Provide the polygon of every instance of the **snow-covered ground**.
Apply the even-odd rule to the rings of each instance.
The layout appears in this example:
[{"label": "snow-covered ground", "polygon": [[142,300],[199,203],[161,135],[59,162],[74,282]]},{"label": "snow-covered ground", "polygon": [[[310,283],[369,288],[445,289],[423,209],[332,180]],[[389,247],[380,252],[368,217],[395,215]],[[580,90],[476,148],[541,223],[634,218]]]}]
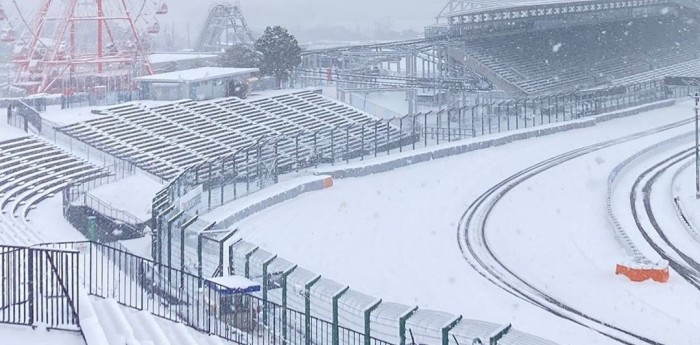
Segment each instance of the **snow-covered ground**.
[{"label": "snow-covered ground", "polygon": [[36,208],[30,212],[28,218],[30,222],[29,224],[38,234],[44,242],[57,242],[84,241],[85,237],[78,231],[63,217],[62,210],[62,194],[58,193],[52,197],[45,200],[38,204]]},{"label": "snow-covered ground", "polygon": [[[539,138],[425,163],[387,173],[360,178],[337,180],[333,189],[310,193],[252,216],[234,225],[240,229],[242,237],[305,267],[360,291],[392,301],[434,309],[499,323],[512,322],[516,328],[565,344],[610,344],[614,341],[541,310],[498,289],[473,271],[461,256],[456,239],[459,218],[471,202],[484,191],[519,170],[563,152],[691,117],[690,103],[682,103],[673,107],[570,132]],[[668,284],[646,283],[636,284],[614,274],[614,265],[625,258],[606,220],[605,201],[607,177],[613,167],[640,149],[672,136],[687,132],[693,126],[684,126],[587,155],[546,172],[513,190],[496,208],[487,229],[487,238],[498,256],[536,286],[597,317],[664,343],[693,344],[700,321],[695,315],[700,307],[700,295],[682,280],[673,277]]]},{"label": "snow-covered ground", "polygon": [[148,220],[151,216],[152,198],[163,188],[163,184],[143,174],[136,174],[118,181],[118,182],[101,186],[89,191],[89,193],[118,210],[126,211],[141,220]]},{"label": "snow-covered ground", "polygon": [[[7,117],[2,115],[0,122],[0,141],[3,141],[22,137],[29,135],[21,130],[7,123]],[[0,108],[0,113],[4,115],[8,110],[5,108]]]},{"label": "snow-covered ground", "polygon": [[83,345],[85,344],[80,334],[76,332],[52,330],[48,331],[44,329],[34,329],[24,326],[3,325],[0,325],[0,343],[10,345],[17,345],[21,344],[30,345]]}]

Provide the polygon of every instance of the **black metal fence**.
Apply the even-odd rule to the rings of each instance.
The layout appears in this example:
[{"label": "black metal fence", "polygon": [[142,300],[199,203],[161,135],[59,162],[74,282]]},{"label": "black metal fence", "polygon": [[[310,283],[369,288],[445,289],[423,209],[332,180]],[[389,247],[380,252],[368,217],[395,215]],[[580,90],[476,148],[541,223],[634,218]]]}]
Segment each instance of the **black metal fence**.
[{"label": "black metal fence", "polygon": [[132,254],[122,249],[94,242],[69,242],[43,245],[56,250],[76,250],[80,252],[81,261],[79,274],[90,295],[113,299],[125,306],[146,311],[171,321],[180,322],[199,331],[215,335],[239,344],[289,344],[318,345],[322,344],[347,345],[390,345],[388,343],[364,334],[312,316],[310,310],[298,311],[271,302],[260,297],[254,291],[235,291],[205,279]]},{"label": "black metal fence", "polygon": [[75,329],[79,326],[79,275],[80,265],[78,252],[69,248],[60,249],[23,247],[0,245],[0,323],[4,323],[33,326],[41,324],[50,328]]}]

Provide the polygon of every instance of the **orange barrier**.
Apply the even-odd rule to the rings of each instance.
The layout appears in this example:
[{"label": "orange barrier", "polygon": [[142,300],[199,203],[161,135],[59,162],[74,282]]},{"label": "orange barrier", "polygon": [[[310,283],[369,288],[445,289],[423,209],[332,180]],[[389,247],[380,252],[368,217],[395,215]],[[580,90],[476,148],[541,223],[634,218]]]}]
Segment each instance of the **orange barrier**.
[{"label": "orange barrier", "polygon": [[330,177],[328,177],[323,180],[323,189],[330,188],[333,186],[333,179]]},{"label": "orange barrier", "polygon": [[666,262],[662,264],[656,264],[649,262],[643,262],[636,261],[624,264],[617,264],[615,273],[624,275],[633,282],[642,282],[651,279],[654,281],[662,283],[668,282],[669,278],[669,274],[668,263]]}]

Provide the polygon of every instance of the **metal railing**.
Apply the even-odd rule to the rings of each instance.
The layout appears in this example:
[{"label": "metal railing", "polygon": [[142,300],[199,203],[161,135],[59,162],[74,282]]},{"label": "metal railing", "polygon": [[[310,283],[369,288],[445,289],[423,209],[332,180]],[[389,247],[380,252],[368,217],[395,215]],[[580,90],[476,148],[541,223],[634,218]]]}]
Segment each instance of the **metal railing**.
[{"label": "metal railing", "polygon": [[0,312],[0,323],[34,326],[42,324],[52,328],[71,329],[75,330],[79,325],[79,259],[77,251],[65,248],[61,249],[41,248],[0,245]]},{"label": "metal railing", "polygon": [[79,274],[90,295],[112,299],[125,306],[145,311],[168,320],[182,323],[199,331],[214,335],[239,344],[270,344],[319,345],[323,344],[346,345],[389,345],[389,343],[341,326],[335,323],[312,316],[310,311],[298,311],[266,300],[253,291],[235,291],[200,277],[155,262],[108,245],[92,242],[69,242],[42,245],[43,247],[61,250],[79,250],[81,262]]}]

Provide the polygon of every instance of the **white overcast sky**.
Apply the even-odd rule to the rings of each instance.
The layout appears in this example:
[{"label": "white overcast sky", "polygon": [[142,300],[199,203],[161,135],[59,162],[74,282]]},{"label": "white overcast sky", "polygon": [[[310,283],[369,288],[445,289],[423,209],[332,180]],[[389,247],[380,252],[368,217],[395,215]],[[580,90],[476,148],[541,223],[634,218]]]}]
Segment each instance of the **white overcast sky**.
[{"label": "white overcast sky", "polygon": [[[357,27],[372,27],[376,21],[385,24],[388,20],[394,29],[407,29],[422,30],[423,26],[431,24],[438,13],[447,1],[443,0],[240,0],[241,6],[247,19],[252,27],[262,27],[278,24],[292,28],[297,27],[305,28],[324,25],[341,25],[353,29]],[[172,4],[173,11],[169,16],[169,20],[180,21],[185,21],[189,18],[204,18],[207,8],[217,1],[205,0],[168,0]]]},{"label": "white overcast sky", "polygon": [[[263,28],[269,25],[281,25],[291,28],[308,28],[329,25],[339,25],[354,29],[358,27],[369,28],[378,22],[385,26],[388,21],[393,29],[413,29],[421,32],[424,26],[434,22],[434,18],[447,1],[443,0],[239,0],[249,25],[255,28]],[[171,12],[161,20],[165,22],[173,22],[184,25],[189,21],[193,29],[199,27],[203,21],[208,9],[212,4],[224,2],[211,0],[167,0],[170,6]],[[22,6],[34,8],[41,0],[16,0]],[[3,5],[11,7],[11,0],[2,0]],[[139,3],[143,0],[129,0],[133,3]],[[102,0],[106,2],[115,0]],[[153,2],[157,0],[144,0]]]}]

